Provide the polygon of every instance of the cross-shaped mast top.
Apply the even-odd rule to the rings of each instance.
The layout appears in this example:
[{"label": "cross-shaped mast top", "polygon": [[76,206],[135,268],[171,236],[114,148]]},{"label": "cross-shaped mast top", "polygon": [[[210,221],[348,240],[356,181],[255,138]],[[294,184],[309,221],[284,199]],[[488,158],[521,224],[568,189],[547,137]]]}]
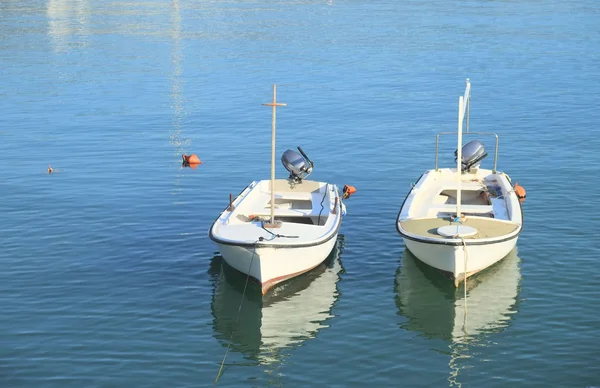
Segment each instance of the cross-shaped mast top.
[{"label": "cross-shaped mast top", "polygon": [[274,84],[273,87],[273,101],[270,103],[265,103],[261,105],[266,106],[272,106],[273,108],[273,113],[275,116],[276,107],[279,106],[287,106],[287,104],[283,103],[277,103],[276,98],[276,84]]}]

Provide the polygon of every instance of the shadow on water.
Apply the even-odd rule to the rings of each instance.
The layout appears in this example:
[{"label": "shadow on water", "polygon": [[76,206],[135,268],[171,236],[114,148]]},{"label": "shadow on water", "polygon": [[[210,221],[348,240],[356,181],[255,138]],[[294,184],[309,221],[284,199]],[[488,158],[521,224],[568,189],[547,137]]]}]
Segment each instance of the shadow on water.
[{"label": "shadow on water", "polygon": [[505,258],[494,265],[468,279],[467,288],[466,307],[463,284],[458,289],[441,273],[418,260],[407,248],[395,276],[395,299],[399,314],[407,319],[399,325],[404,329],[416,332],[428,338],[440,339],[449,342],[449,366],[451,371],[448,380],[451,386],[460,386],[458,379],[459,372],[469,367],[465,363],[476,354],[473,350],[468,350],[470,346],[487,346],[487,340],[489,336],[502,331],[509,326],[519,307],[518,297],[521,287],[520,259],[515,248]]},{"label": "shadow on water", "polygon": [[[220,256],[215,256],[211,261],[209,272],[213,281],[213,294],[211,307],[213,318],[214,336],[227,348],[231,336],[231,349],[241,354],[254,364],[275,366],[282,363],[293,348],[316,336],[321,329],[328,327],[326,322],[334,316],[331,310],[340,295],[336,284],[344,271],[341,260],[345,237],[341,234],[334,249],[323,263],[307,273],[291,279],[276,286],[263,297],[258,283],[250,279],[245,293],[246,276],[226,264]],[[236,324],[239,309],[239,318]]]}]

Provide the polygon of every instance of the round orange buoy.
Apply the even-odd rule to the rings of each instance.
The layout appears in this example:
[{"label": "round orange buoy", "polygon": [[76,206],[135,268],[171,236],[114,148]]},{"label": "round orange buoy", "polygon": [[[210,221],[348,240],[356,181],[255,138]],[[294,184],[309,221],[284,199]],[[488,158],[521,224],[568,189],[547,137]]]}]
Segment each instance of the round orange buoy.
[{"label": "round orange buoy", "polygon": [[514,189],[517,196],[520,200],[524,200],[526,197],[526,190],[521,186],[517,183],[515,183]]},{"label": "round orange buoy", "polygon": [[188,156],[188,163],[193,164],[199,164],[203,163],[201,161],[196,154],[192,154]]},{"label": "round orange buoy", "polygon": [[344,199],[348,198],[352,195],[357,191],[355,187],[346,184],[343,189],[343,197]]},{"label": "round orange buoy", "polygon": [[202,164],[201,160],[200,160],[196,154],[187,155],[183,154],[182,156],[183,162],[183,166],[190,167],[194,169],[200,164]]}]

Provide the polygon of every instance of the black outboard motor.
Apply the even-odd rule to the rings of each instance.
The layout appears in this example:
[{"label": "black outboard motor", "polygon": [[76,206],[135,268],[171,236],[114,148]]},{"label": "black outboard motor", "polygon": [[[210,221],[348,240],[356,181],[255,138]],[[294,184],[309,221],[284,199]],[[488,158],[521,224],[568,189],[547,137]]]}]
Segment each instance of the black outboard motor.
[{"label": "black outboard motor", "polygon": [[[478,168],[482,160],[488,155],[485,151],[484,144],[480,141],[474,140],[469,142],[462,147],[462,151],[461,172],[469,172],[471,168]],[[457,156],[457,151],[455,151],[455,163]]]},{"label": "black outboard motor", "polygon": [[309,159],[303,151],[299,145],[298,148],[300,154],[292,150],[288,150],[284,152],[281,158],[282,163],[286,169],[290,172],[289,180],[295,183],[299,183],[311,173],[314,166],[313,162]]}]

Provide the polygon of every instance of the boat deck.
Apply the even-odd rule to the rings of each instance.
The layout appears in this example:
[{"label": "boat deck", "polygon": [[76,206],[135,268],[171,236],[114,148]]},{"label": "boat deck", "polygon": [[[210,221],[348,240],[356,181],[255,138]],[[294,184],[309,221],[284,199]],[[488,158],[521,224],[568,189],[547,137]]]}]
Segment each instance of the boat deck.
[{"label": "boat deck", "polygon": [[[470,239],[495,238],[510,234],[519,228],[520,224],[497,220],[492,218],[476,217],[469,217],[461,224],[477,229],[478,233],[475,236],[465,237],[465,239]],[[448,238],[437,233],[437,228],[452,224],[449,218],[423,218],[400,221],[399,227],[410,234],[429,238],[446,239]]]}]

